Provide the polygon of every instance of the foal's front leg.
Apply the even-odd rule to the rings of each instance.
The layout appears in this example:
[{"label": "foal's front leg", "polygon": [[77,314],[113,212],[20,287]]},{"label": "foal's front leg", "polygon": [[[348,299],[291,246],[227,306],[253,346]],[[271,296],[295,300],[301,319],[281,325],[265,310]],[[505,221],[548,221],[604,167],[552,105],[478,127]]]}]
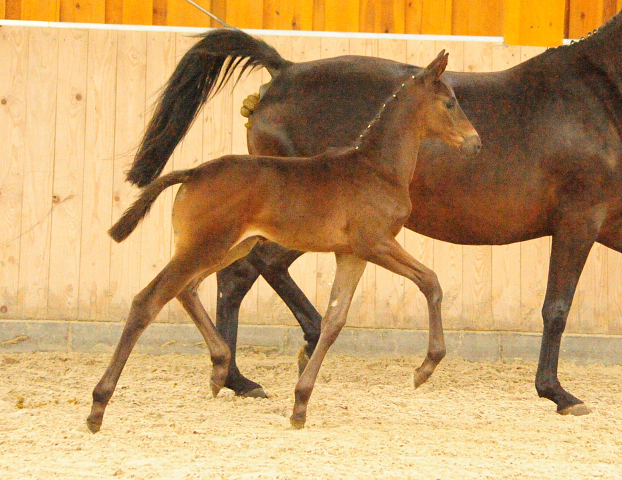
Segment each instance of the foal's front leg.
[{"label": "foal's front leg", "polygon": [[328,350],[337,338],[346,321],[347,314],[356,288],[366,266],[366,261],[352,255],[344,255],[336,254],[336,271],[334,283],[331,292],[328,309],[322,320],[320,336],[316,347],[299,379],[295,389],[295,403],[290,422],[296,429],[304,427],[308,402],[323,360]]},{"label": "foal's front leg", "polygon": [[420,289],[426,298],[428,304],[429,320],[429,342],[427,355],[420,367],[416,369],[414,379],[415,389],[427,381],[436,367],[444,357],[446,353],[441,315],[442,290],[435,273],[412,257],[409,253],[402,248],[396,240],[392,238],[382,243],[368,256],[367,260],[387,269],[392,272],[403,276],[413,281]]}]

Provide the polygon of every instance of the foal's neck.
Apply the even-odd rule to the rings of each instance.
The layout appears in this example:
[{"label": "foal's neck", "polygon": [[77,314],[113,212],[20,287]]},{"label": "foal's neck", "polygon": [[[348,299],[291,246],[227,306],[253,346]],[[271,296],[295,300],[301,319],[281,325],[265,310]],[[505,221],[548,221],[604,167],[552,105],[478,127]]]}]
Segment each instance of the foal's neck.
[{"label": "foal's neck", "polygon": [[358,138],[355,147],[374,169],[390,180],[407,187],[409,186],[414,173],[419,145],[421,141],[420,127],[421,123],[420,105],[423,93],[421,85],[412,75],[403,79],[399,86],[386,101]]}]

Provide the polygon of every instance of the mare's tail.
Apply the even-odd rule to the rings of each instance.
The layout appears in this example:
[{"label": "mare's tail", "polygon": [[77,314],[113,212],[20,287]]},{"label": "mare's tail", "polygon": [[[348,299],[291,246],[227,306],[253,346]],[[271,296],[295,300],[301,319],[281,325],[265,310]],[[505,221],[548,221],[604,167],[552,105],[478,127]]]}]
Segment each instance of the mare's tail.
[{"label": "mare's tail", "polygon": [[241,67],[238,80],[247,69],[265,67],[273,78],[291,62],[283,59],[275,49],[264,42],[236,29],[220,29],[203,34],[202,39],[185,54],[174,71],[158,101],[153,117],[148,126],[133,163],[126,177],[127,181],[140,187],[145,186],[160,174],[175,148],[187,132],[203,104],[213,95],[218,92],[233,75],[235,68]]},{"label": "mare's tail", "polygon": [[173,185],[186,182],[193,178],[196,169],[175,171],[157,179],[143,189],[138,199],[127,209],[119,220],[109,229],[108,233],[115,241],[119,243],[124,240],[133,232],[140,222],[149,211],[153,203],[162,191]]}]

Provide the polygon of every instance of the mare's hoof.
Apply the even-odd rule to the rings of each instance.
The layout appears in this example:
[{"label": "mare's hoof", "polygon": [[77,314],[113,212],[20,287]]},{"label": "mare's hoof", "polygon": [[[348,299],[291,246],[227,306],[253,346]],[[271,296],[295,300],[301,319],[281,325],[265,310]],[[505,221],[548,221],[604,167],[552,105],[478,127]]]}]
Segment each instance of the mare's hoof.
[{"label": "mare's hoof", "polygon": [[268,398],[267,394],[266,393],[262,387],[258,387],[248,391],[240,394],[236,393],[236,396],[238,396],[246,398]]},{"label": "mare's hoof", "polygon": [[101,423],[96,423],[89,418],[86,419],[86,424],[90,432],[94,434],[100,431],[101,425]]},{"label": "mare's hoof", "polygon": [[589,414],[591,411],[584,403],[580,403],[562,409],[557,411],[558,414],[563,415],[567,415],[580,416]]},{"label": "mare's hoof", "polygon": [[300,377],[304,371],[310,359],[305,346],[304,346],[299,350],[297,358],[298,368],[298,376]]},{"label": "mare's hoof", "polygon": [[300,429],[304,428],[306,421],[306,415],[298,414],[293,414],[290,418],[290,424],[296,429]]}]

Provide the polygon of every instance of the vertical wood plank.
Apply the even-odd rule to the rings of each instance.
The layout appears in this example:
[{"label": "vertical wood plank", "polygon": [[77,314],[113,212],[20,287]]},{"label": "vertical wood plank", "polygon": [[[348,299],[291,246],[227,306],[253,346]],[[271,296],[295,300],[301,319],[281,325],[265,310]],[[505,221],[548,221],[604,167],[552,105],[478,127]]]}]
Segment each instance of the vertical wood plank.
[{"label": "vertical wood plank", "polygon": [[[166,24],[170,26],[211,27],[211,21],[210,17],[204,14],[186,1],[172,0],[167,0],[166,7],[167,9]],[[209,1],[205,3],[209,8]]]},{"label": "vertical wood plank", "polygon": [[422,22],[423,4],[423,0],[414,0],[406,2],[405,15],[405,33],[414,34],[422,34]]},{"label": "vertical wood plank", "polygon": [[60,0],[21,0],[21,5],[20,20],[31,20],[57,22],[60,18]]},{"label": "vertical wood plank", "polygon": [[[113,185],[113,224],[136,199],[137,189],[125,181],[125,173],[134,155],[145,126],[145,100],[146,86],[145,82],[146,60],[146,32],[130,31],[118,31],[115,142]],[[140,226],[122,243],[112,245],[110,262],[111,292],[110,314],[118,319],[126,317],[133,298],[145,285],[140,284],[141,244],[142,227]]]},{"label": "vertical wood plank", "polygon": [[452,34],[457,35],[490,36],[497,36],[502,35],[502,18],[503,6],[502,2],[489,0],[473,2],[472,0],[452,0]]},{"label": "vertical wood plank", "polygon": [[355,32],[359,31],[359,12],[360,4],[359,0],[325,0],[324,23],[324,31],[338,31]]},{"label": "vertical wood plank", "polygon": [[605,0],[569,0],[568,23],[568,37],[573,39],[585,36],[594,29],[602,25],[606,19],[604,18],[605,10]]},{"label": "vertical wood plank", "polygon": [[122,24],[139,25],[152,25],[153,21],[153,0],[123,0],[122,15]]},{"label": "vertical wood plank", "polygon": [[105,23],[105,2],[94,0],[82,0],[78,1],[74,0],[60,0],[60,16],[59,18],[61,22],[101,23]]},{"label": "vertical wood plank", "polygon": [[503,28],[505,43],[512,45],[537,46],[557,46],[562,43],[565,23],[565,0],[504,0],[503,17]]},{"label": "vertical wood plank", "polygon": [[111,226],[113,195],[113,177],[115,137],[115,122],[117,59],[117,32],[113,30],[93,30],[89,32],[88,57],[88,78],[86,104],[86,131],[82,221],[79,304],[79,318],[85,320],[121,320],[110,315],[109,308],[110,296],[110,261],[112,241],[105,232]]},{"label": "vertical wood plank", "polygon": [[452,5],[452,0],[422,0],[422,9],[421,34],[430,34],[447,35],[451,34],[452,23],[451,19]]},{"label": "vertical wood plank", "polygon": [[608,287],[607,248],[596,243],[592,249],[578,283],[567,325],[567,331],[573,333],[607,334],[609,329],[607,322],[607,301]]},{"label": "vertical wood plank", "polygon": [[[489,330],[493,328],[492,304],[492,246],[463,246],[463,322],[467,329],[474,330]],[[464,42],[464,71],[471,72],[489,72],[493,70],[492,57],[492,44],[477,42]]]},{"label": "vertical wood plank", "polygon": [[[521,256],[521,249],[520,242],[508,245],[492,246],[492,305],[493,325],[496,330],[521,330],[520,318],[521,312],[521,286],[520,282],[521,266],[520,260]],[[505,70],[519,64],[521,60],[521,49],[517,46],[509,46],[505,44],[495,44],[492,48],[492,67],[493,71]]]},{"label": "vertical wood plank", "polygon": [[622,334],[622,255],[617,251],[609,250],[607,260],[607,275],[608,279],[607,286],[607,314],[608,334],[617,335]]},{"label": "vertical wood plank", "polygon": [[23,318],[46,318],[49,280],[50,231],[51,225],[52,191],[56,106],[56,98],[58,59],[58,30],[46,28],[33,28],[30,33],[29,43],[26,118],[26,154],[24,166],[24,173],[20,255],[19,292]]},{"label": "vertical wood plank", "polygon": [[[140,285],[147,285],[165,266],[171,258],[172,232],[171,222],[173,189],[167,189],[158,197],[150,210],[149,214],[142,223],[141,240],[141,260]],[[159,95],[171,74],[176,63],[176,37],[174,33],[168,32],[147,32],[146,81],[146,111],[149,120],[152,115]],[[170,304],[165,306],[158,317],[158,321],[169,321]],[[163,174],[171,171],[171,161],[166,166]]]},{"label": "vertical wood plank", "polygon": [[0,318],[20,318],[22,306],[18,296],[19,289],[20,251],[20,236],[22,220],[23,184],[25,161],[26,119],[27,93],[26,89],[28,68],[28,49],[30,29],[23,27],[5,27],[0,31],[0,61],[4,68],[0,70],[0,136],[3,140],[0,145],[0,180]]},{"label": "vertical wood plank", "polygon": [[56,205],[52,212],[52,220],[50,258],[50,282],[48,304],[48,315],[53,318],[64,318],[77,319],[78,313],[79,277],[81,253],[81,238],[82,196],[85,155],[85,136],[87,73],[88,30],[60,29],[59,34],[59,57],[64,62],[58,73],[56,128],[56,136],[53,185],[53,201]]},{"label": "vertical wood plank", "polygon": [[264,0],[237,0],[235,3],[235,9],[231,3],[226,10],[226,22],[231,25],[239,28],[258,29],[264,28]]}]

